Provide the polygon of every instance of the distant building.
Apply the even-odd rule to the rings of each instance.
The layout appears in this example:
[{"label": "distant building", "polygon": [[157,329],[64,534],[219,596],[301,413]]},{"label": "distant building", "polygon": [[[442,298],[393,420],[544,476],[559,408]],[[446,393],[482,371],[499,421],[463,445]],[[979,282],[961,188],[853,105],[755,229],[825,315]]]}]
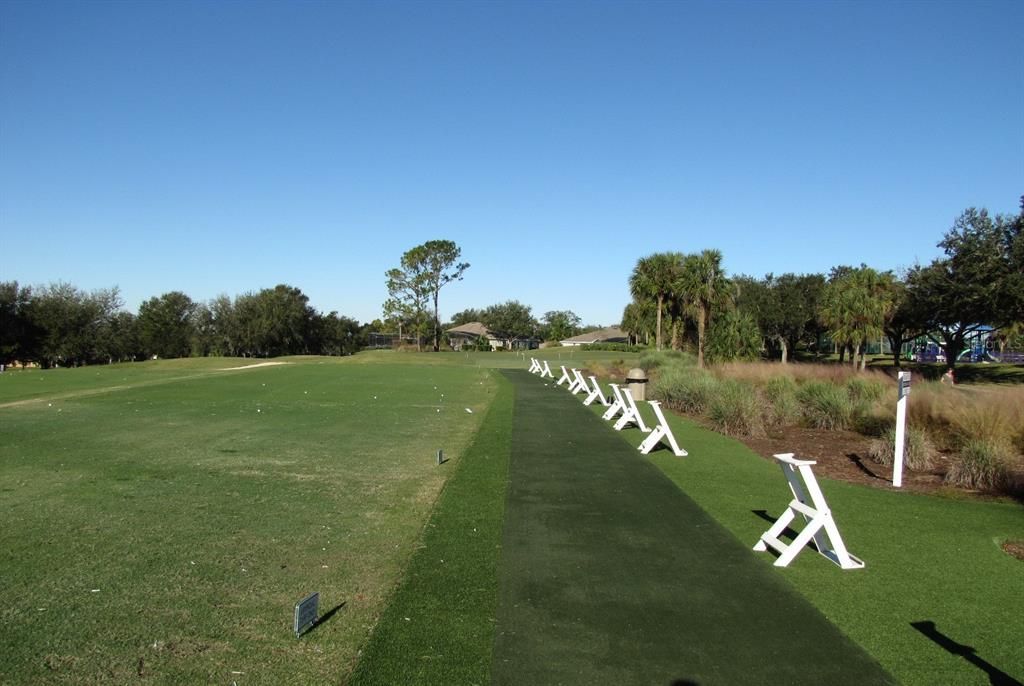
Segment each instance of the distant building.
[{"label": "distant building", "polygon": [[490,330],[487,326],[480,322],[471,322],[446,330],[450,344],[453,350],[459,351],[466,346],[473,346],[481,338],[487,341],[492,350],[503,349],[532,349],[538,347],[539,340],[532,338],[509,338],[501,333]]},{"label": "distant building", "polygon": [[626,332],[617,327],[608,327],[598,330],[586,333],[560,341],[563,346],[579,346],[597,343],[629,343],[629,338]]},{"label": "distant building", "polygon": [[494,333],[481,322],[470,322],[465,324],[446,330],[450,344],[453,350],[459,351],[467,345],[472,346],[481,338],[485,339],[490,345],[492,349],[503,347],[503,341]]}]

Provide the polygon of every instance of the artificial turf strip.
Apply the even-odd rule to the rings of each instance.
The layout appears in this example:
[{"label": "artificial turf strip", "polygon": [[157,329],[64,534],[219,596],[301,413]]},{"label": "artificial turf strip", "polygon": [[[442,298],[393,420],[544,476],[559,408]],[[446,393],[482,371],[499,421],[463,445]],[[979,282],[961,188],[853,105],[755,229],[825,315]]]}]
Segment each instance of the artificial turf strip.
[{"label": "artificial turf strip", "polygon": [[514,389],[499,376],[497,394],[472,445],[456,466],[456,471],[446,485],[424,532],[422,542],[412,559],[407,572],[373,634],[348,683],[352,685],[485,684],[489,679],[497,597],[497,572],[506,489]]},{"label": "artificial turf strip", "polygon": [[874,684],[895,682],[875,661],[843,635],[785,581],[729,533],[574,397],[524,371],[505,371],[517,388],[502,552],[497,631],[492,669],[492,684]]}]

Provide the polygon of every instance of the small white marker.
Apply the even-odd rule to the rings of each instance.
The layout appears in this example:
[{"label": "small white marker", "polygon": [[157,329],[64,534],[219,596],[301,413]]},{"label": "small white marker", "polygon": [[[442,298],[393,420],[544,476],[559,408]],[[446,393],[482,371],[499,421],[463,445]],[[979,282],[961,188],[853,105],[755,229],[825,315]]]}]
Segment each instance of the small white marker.
[{"label": "small white marker", "polygon": [[469,408],[465,408],[465,411],[468,413],[473,413],[473,411]]}]

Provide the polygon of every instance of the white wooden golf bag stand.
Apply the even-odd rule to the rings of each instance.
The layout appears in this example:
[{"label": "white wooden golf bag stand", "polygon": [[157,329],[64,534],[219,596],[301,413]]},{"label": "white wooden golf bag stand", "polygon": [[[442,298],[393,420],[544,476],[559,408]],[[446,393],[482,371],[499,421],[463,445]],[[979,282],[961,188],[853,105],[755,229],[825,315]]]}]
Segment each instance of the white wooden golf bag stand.
[{"label": "white wooden golf bag stand", "polygon": [[[779,462],[794,498],[780,517],[760,538],[753,548],[756,551],[766,551],[769,546],[781,554],[775,562],[773,566],[786,567],[812,539],[819,553],[844,569],[859,569],[865,566],[864,562],[848,552],[822,492],[811,469],[816,461],[796,460],[791,453],[773,455]],[[803,517],[806,525],[788,546],[780,540],[779,536],[795,518],[798,513]]]},{"label": "white wooden golf bag stand", "polygon": [[658,424],[653,431],[641,444],[637,449],[643,454],[649,454],[651,450],[663,440],[667,443],[669,447],[677,457],[683,457],[688,455],[687,451],[681,448],[676,440],[672,431],[665,417],[658,401],[648,401],[654,412],[658,420]]}]

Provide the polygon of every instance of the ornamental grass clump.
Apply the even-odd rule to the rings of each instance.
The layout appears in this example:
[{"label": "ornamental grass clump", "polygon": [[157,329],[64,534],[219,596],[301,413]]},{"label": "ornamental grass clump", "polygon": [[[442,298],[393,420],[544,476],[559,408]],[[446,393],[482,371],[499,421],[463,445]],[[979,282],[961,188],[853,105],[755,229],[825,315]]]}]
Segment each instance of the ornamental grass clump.
[{"label": "ornamental grass clump", "polygon": [[752,437],[763,436],[765,432],[762,420],[762,410],[759,395],[751,386],[735,381],[726,380],[719,382],[715,393],[708,405],[707,416],[717,430],[728,435],[743,437]]},{"label": "ornamental grass clump", "polygon": [[858,377],[849,378],[846,382],[846,390],[850,397],[855,403],[869,405],[875,403],[885,395],[886,387],[880,380],[873,378]]},{"label": "ornamental grass clump", "polygon": [[831,430],[847,429],[851,426],[855,413],[855,407],[845,388],[830,382],[818,381],[811,381],[804,384],[798,391],[797,395],[805,422],[812,428]]},{"label": "ornamental grass clump", "polygon": [[697,369],[673,365],[664,368],[652,385],[652,394],[672,409],[692,415],[704,415],[717,390],[719,383],[712,375]]},{"label": "ornamental grass clump", "polygon": [[[904,466],[911,471],[926,471],[933,466],[936,453],[935,448],[927,434],[924,430],[908,426],[905,433],[904,450]],[[895,450],[895,429],[893,428],[888,434],[879,439],[873,441],[869,449],[869,456],[878,463],[888,467],[893,465]]]},{"label": "ornamental grass clump", "polygon": [[662,351],[649,351],[644,353],[639,357],[638,366],[648,372],[663,367],[676,365],[683,366],[695,366],[695,361],[692,356],[686,354],[681,351],[669,350]]},{"label": "ornamental grass clump", "polygon": [[801,415],[801,408],[797,396],[798,388],[794,379],[789,376],[777,376],[768,380],[764,387],[762,395],[765,401],[763,409],[764,423],[770,426],[790,426],[799,423]]},{"label": "ornamental grass clump", "polygon": [[946,483],[959,487],[990,491],[1005,490],[1009,483],[1010,470],[1008,466],[1009,456],[1008,446],[1001,442],[983,439],[972,439],[965,442],[954,459],[944,479]]}]

